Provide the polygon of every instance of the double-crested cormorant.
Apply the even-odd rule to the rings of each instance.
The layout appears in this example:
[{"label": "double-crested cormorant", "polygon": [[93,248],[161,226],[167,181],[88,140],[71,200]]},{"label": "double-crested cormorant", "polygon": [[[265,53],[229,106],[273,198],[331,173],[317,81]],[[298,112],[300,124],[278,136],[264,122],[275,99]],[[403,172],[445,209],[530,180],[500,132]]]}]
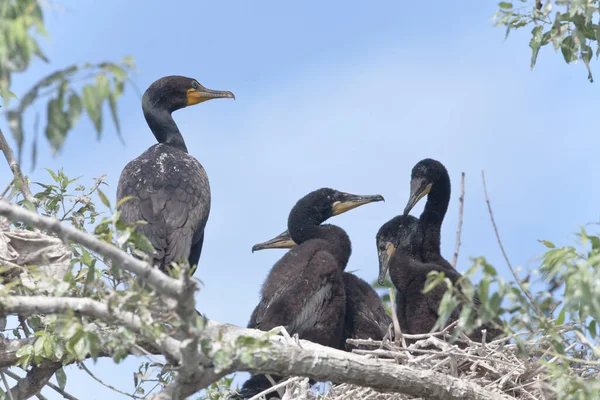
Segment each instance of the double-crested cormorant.
[{"label": "double-crested cormorant", "polygon": [[[298,201],[289,214],[288,223],[288,230],[293,241],[298,244],[288,252],[273,266],[262,287],[260,301],[251,316],[248,327],[267,331],[278,326],[284,326],[290,334],[297,334],[300,338],[324,345],[337,348],[341,341],[345,311],[345,294],[342,273],[348,262],[351,252],[351,242],[344,230],[334,225],[320,225],[327,219],[367,203],[383,201],[383,197],[379,195],[365,196],[354,195],[327,188],[323,188],[312,192]],[[242,387],[239,397],[248,398],[270,386],[264,377],[258,375],[250,378]]]},{"label": "double-crested cormorant", "polygon": [[[374,289],[365,281],[352,273],[344,272],[342,275],[345,289],[346,301],[346,310],[342,340],[340,348],[349,351],[357,347],[346,343],[346,339],[365,339],[382,340],[386,334],[391,323],[391,319],[387,314],[380,298]],[[265,249],[290,248],[297,245],[291,238],[287,230],[274,238],[262,243],[257,244],[252,247],[252,252]]]},{"label": "double-crested cormorant", "polygon": [[151,262],[165,272],[171,262],[188,261],[193,273],[199,261],[204,238],[204,229],[209,215],[211,198],[207,174],[198,160],[189,154],[182,135],[171,115],[176,110],[216,98],[235,98],[233,93],[226,91],[216,91],[205,88],[194,79],[180,76],[166,76],[152,83],[143,95],[142,106],[145,119],[158,142],[126,165],[120,176],[117,192],[117,200],[132,196],[120,206],[121,218],[124,222],[132,224],[138,221],[146,222],[137,226],[137,230],[146,236],[155,250]]},{"label": "double-crested cormorant", "polygon": [[[429,333],[437,322],[439,305],[446,290],[446,285],[438,285],[427,293],[422,293],[429,272],[434,271],[443,272],[454,284],[461,278],[461,274],[450,266],[440,265],[429,262],[423,262],[421,257],[424,232],[418,219],[410,215],[406,216],[401,215],[394,218],[383,225],[378,232],[376,237],[379,260],[379,283],[383,282],[388,271],[392,282],[397,290],[396,302],[397,314],[402,332],[410,334]],[[492,324],[484,324],[481,328],[487,330],[487,338],[491,340],[501,334],[502,330],[497,328]],[[469,336],[472,340],[481,341],[482,337],[480,329],[475,329]],[[459,307],[450,316],[448,324],[457,320],[460,314]],[[476,306],[481,303],[475,293],[474,302]]]},{"label": "double-crested cormorant", "polygon": [[427,201],[423,211],[419,219],[424,236],[424,240],[421,254],[423,262],[429,262],[453,268],[451,264],[441,255],[440,247],[441,239],[441,226],[449,205],[451,189],[451,184],[449,175],[443,164],[438,161],[431,159],[423,159],[414,166],[411,173],[410,194],[408,202],[404,211],[404,216],[408,214],[421,198],[427,195]]}]

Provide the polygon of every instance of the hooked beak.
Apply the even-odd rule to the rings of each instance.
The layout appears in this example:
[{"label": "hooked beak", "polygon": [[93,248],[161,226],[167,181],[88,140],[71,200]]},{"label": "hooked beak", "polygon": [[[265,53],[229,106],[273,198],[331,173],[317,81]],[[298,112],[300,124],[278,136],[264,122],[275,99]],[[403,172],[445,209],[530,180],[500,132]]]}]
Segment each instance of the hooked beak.
[{"label": "hooked beak", "polygon": [[389,263],[391,258],[396,250],[395,246],[391,243],[387,242],[384,250],[378,249],[379,267],[379,272],[378,281],[380,285],[383,285],[389,268]]},{"label": "hooked beak", "polygon": [[343,199],[338,201],[334,202],[333,207],[333,216],[341,214],[362,205],[374,202],[385,201],[382,195],[355,195],[344,193],[343,195]]},{"label": "hooked beak", "polygon": [[252,247],[252,252],[267,249],[273,249],[282,248],[280,249],[291,248],[297,245],[291,238],[287,230],[274,238],[264,242],[256,244]]},{"label": "hooked beak", "polygon": [[195,105],[208,100],[220,98],[231,98],[235,100],[235,96],[232,92],[228,91],[224,91],[212,90],[199,85],[197,89],[192,88],[188,90],[187,95],[187,106]]},{"label": "hooked beak", "polygon": [[407,204],[404,210],[405,217],[419,201],[422,198],[430,192],[433,184],[427,182],[422,179],[412,179],[411,182],[411,187],[410,196]]}]

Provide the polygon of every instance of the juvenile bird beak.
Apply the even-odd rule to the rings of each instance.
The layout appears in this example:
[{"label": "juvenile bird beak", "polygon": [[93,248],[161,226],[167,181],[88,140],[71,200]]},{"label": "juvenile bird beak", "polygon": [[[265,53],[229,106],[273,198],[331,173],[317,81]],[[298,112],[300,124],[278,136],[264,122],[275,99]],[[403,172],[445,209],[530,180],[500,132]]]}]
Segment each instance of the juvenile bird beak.
[{"label": "juvenile bird beak", "polygon": [[385,278],[389,268],[389,263],[391,258],[396,250],[395,246],[391,243],[389,241],[386,245],[384,250],[378,249],[379,267],[379,272],[378,281],[380,285],[384,285]]},{"label": "juvenile bird beak", "polygon": [[232,92],[228,91],[224,91],[212,90],[204,87],[200,85],[197,89],[189,89],[187,93],[187,105],[189,106],[201,103],[208,100],[220,98],[231,98],[235,100],[235,96]]},{"label": "juvenile bird beak", "polygon": [[333,216],[341,214],[362,205],[374,202],[385,201],[382,195],[355,195],[344,193],[342,200],[334,202],[333,207]]},{"label": "juvenile bird beak", "polygon": [[422,179],[412,179],[411,182],[411,187],[410,196],[407,204],[404,210],[405,217],[419,201],[422,198],[430,192],[433,184],[427,182]]},{"label": "juvenile bird beak", "polygon": [[274,238],[264,242],[256,244],[252,247],[252,252],[267,249],[271,249],[282,248],[280,249],[291,248],[297,245],[291,238],[288,231],[286,230]]}]

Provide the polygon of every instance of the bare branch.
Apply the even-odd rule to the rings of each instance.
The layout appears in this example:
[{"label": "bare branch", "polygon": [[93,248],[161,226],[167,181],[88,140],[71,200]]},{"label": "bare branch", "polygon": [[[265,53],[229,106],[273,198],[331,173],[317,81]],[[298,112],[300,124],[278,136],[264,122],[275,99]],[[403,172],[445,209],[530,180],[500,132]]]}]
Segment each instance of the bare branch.
[{"label": "bare branch", "polygon": [[461,234],[463,222],[464,199],[465,197],[465,174],[463,171],[461,174],[461,193],[459,199],[459,207],[458,226],[456,236],[456,241],[455,250],[453,258],[452,265],[455,269],[458,259],[459,251],[461,243]]},{"label": "bare branch", "polygon": [[[106,304],[86,298],[58,297],[34,296],[11,296],[0,299],[0,315],[15,314],[23,315],[46,314],[60,314],[69,311],[73,311],[79,314],[96,318],[108,323],[114,323],[116,322],[141,335],[147,337],[144,333],[144,323],[140,317],[133,313],[110,308]],[[150,338],[163,354],[171,356],[176,360],[181,360],[179,349],[181,342],[163,333],[157,339]]]},{"label": "bare branch", "polygon": [[397,314],[395,296],[393,288],[389,288],[390,304],[392,316],[392,320],[394,329],[394,337],[396,342],[400,341],[405,348],[406,346],[406,342],[401,329],[400,326]]},{"label": "bare branch", "polygon": [[522,292],[526,295],[530,302],[533,307],[535,308],[539,315],[543,315],[543,314],[538,305],[533,298],[530,292],[524,288],[522,282],[514,270],[505,250],[496,224],[491,205],[488,195],[484,171],[482,169],[482,179],[484,191],[485,198],[493,228],[500,248],[504,258],[515,280]]},{"label": "bare branch", "polygon": [[111,385],[106,383],[101,379],[91,372],[83,362],[82,361],[79,365],[87,374],[99,383],[104,386],[118,393],[134,399],[143,399],[143,397],[128,393],[117,388]]},{"label": "bare branch", "polygon": [[[49,381],[46,385],[51,388],[58,393],[68,400],[79,400],[74,396],[63,390],[58,386]],[[21,377],[13,372],[7,369],[5,372],[8,376],[15,380],[17,380],[21,379]],[[38,398],[40,398],[40,395],[38,394]]]},{"label": "bare branch", "polygon": [[156,268],[154,268],[149,264],[135,258],[116,247],[100,240],[87,233],[66,225],[61,224],[59,220],[39,215],[0,199],[0,214],[10,220],[24,222],[35,227],[56,233],[64,241],[72,241],[85,246],[97,253],[109,259],[119,267],[136,274],[150,283],[161,293],[174,298],[179,298],[183,293],[183,288],[181,283],[175,279],[169,277]]},{"label": "bare branch", "polygon": [[36,206],[40,203],[38,200],[34,198],[32,194],[28,184],[21,170],[12,150],[9,145],[1,129],[0,130],[0,147],[2,150],[10,168],[15,178],[15,183],[21,191],[26,199]]}]

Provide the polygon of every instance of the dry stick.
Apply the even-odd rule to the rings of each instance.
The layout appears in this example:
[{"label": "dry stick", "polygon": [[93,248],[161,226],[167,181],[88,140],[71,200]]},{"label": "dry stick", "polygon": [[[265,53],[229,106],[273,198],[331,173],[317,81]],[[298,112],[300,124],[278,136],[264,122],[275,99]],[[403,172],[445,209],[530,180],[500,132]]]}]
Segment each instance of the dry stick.
[{"label": "dry stick", "polygon": [[461,234],[463,222],[463,215],[465,192],[465,174],[463,171],[461,174],[461,194],[459,198],[459,207],[458,226],[456,236],[456,242],[454,255],[452,265],[455,269],[457,262],[459,253],[459,249],[461,244]]},{"label": "dry stick", "polygon": [[504,258],[509,268],[519,287],[529,300],[532,306],[535,308],[539,315],[543,314],[534,300],[529,291],[525,289],[520,279],[515,272],[503,246],[495,220],[492,210],[487,190],[485,176],[483,169],[482,172],[482,179],[484,191],[485,198],[491,220],[498,243]]},{"label": "dry stick", "polygon": [[293,377],[276,384],[252,397],[248,400],[257,400],[261,397],[278,390],[280,388],[284,388],[288,384],[305,378],[301,377]]},{"label": "dry stick", "polygon": [[12,150],[9,146],[7,141],[0,128],[0,147],[2,150],[10,168],[15,178],[15,183],[19,188],[23,194],[25,198],[33,204],[37,206],[39,204],[38,200],[34,198],[32,194],[25,178],[23,175],[21,170]]},{"label": "dry stick", "polygon": [[393,290],[393,288],[389,288],[390,304],[394,329],[395,339],[396,342],[400,338],[403,347],[407,347],[403,334],[400,327],[399,321],[397,316],[397,312],[395,302],[395,296]]},{"label": "dry stick", "polygon": [[[79,400],[74,396],[65,391],[58,386],[51,382],[48,382],[46,385],[61,395],[66,399],[69,400]],[[18,375],[7,369],[5,372],[8,376],[17,381],[23,378]]]},{"label": "dry stick", "polygon": [[108,388],[116,392],[134,399],[143,399],[144,397],[137,396],[133,394],[128,393],[117,388],[111,385],[106,383],[102,380],[99,378],[88,369],[82,361],[79,365],[87,374],[99,383]]}]

